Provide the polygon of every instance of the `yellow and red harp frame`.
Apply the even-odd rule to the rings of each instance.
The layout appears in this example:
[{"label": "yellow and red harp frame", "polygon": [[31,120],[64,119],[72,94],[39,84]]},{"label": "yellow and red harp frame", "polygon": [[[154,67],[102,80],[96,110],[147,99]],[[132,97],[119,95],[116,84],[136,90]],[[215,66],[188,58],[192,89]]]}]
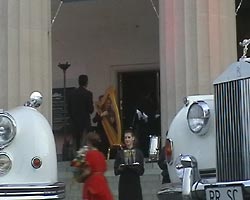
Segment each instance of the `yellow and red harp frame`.
[{"label": "yellow and red harp frame", "polygon": [[[98,114],[101,115],[103,112],[108,110],[108,115],[103,117],[102,120],[102,124],[105,132],[109,141],[111,147],[117,146],[121,146],[121,123],[119,111],[117,104],[116,96],[116,92],[115,88],[111,86],[106,91],[104,95],[101,100],[96,103],[97,109]],[[109,107],[108,109],[106,108]]]}]

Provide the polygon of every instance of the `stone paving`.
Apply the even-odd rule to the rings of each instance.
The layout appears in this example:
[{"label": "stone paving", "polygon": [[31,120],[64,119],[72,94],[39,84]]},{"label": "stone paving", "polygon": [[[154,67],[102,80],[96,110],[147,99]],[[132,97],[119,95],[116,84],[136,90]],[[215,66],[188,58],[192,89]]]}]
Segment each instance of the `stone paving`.
[{"label": "stone paving", "polygon": [[[156,163],[145,163],[145,172],[143,176],[141,178],[142,189],[143,195],[143,200],[157,200],[157,192],[161,186],[161,174],[160,176],[161,171]],[[59,181],[62,181],[66,183],[66,200],[81,200],[82,188],[82,184],[77,183],[73,178],[72,170],[70,166],[70,162],[66,161],[61,161],[63,162],[58,162],[58,177]],[[108,170],[105,174],[109,183],[109,185],[111,189],[114,196],[114,199],[117,200],[118,188],[118,181],[119,177],[118,176],[114,176],[113,169],[113,160],[109,160],[107,161],[108,165]]]}]

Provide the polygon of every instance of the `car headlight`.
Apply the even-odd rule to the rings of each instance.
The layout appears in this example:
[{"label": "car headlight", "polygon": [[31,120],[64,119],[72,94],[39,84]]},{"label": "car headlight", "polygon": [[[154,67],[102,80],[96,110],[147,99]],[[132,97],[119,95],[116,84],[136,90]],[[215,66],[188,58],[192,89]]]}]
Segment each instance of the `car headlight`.
[{"label": "car headlight", "polygon": [[12,163],[9,157],[5,154],[0,154],[0,176],[2,176],[6,174],[10,171],[12,164]]},{"label": "car headlight", "polygon": [[208,104],[203,101],[196,101],[198,102],[194,102],[189,108],[187,115],[188,126],[192,132],[198,135],[203,135],[207,133],[209,127],[208,123],[210,118],[210,110]]},{"label": "car headlight", "polygon": [[2,149],[7,146],[8,146],[15,136],[16,132],[16,125],[15,121],[12,116],[7,113],[3,112],[5,113],[0,113],[0,149]]}]

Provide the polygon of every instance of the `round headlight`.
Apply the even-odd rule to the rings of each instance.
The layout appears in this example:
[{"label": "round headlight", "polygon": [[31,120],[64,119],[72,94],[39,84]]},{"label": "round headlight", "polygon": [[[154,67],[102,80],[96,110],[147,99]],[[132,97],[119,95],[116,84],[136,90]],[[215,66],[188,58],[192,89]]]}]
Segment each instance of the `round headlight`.
[{"label": "round headlight", "polygon": [[2,176],[6,174],[10,171],[12,164],[12,163],[9,157],[5,154],[0,154],[0,176]]},{"label": "round headlight", "polygon": [[13,118],[7,113],[0,113],[0,149],[2,149],[7,146],[9,145],[9,144],[15,136],[16,132],[16,124]]},{"label": "round headlight", "polygon": [[194,102],[189,108],[187,115],[188,126],[192,132],[199,135],[203,135],[207,133],[209,127],[208,124],[210,116],[210,112],[209,107],[204,101],[196,101],[198,102]]}]

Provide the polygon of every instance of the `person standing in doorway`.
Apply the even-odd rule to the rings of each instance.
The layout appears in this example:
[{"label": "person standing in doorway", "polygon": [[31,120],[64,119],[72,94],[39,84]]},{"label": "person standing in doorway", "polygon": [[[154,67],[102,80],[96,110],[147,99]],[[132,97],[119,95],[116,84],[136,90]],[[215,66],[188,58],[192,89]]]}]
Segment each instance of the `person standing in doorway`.
[{"label": "person standing in doorway", "polygon": [[73,141],[76,152],[85,142],[86,134],[90,131],[91,123],[90,118],[90,114],[93,113],[94,109],[93,102],[93,96],[92,92],[87,89],[88,83],[88,76],[84,74],[83,74],[78,77],[78,79],[79,87],[73,91],[72,92],[68,101],[68,105],[69,115],[72,123],[73,129]]},{"label": "person standing in doorway", "polygon": [[119,182],[118,190],[119,200],[142,200],[142,190],[141,185],[140,178],[144,173],[144,159],[142,151],[135,147],[135,136],[132,130],[126,130],[124,136],[124,140],[125,146],[122,150],[118,151],[115,159],[114,166],[114,171],[115,175],[120,175]]}]

